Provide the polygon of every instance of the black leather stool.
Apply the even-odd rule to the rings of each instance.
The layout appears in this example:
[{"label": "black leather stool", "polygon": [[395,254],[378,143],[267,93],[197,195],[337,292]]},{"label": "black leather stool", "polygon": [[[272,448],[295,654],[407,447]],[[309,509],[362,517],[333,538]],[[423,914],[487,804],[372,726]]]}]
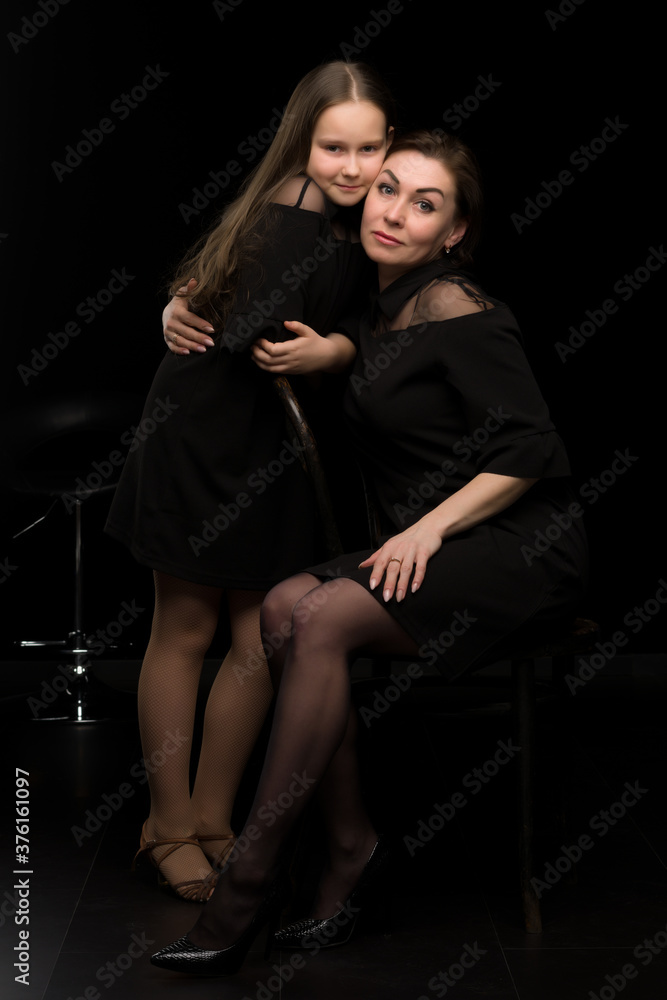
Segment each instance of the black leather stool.
[{"label": "black leather stool", "polygon": [[[90,671],[90,648],[85,636],[83,611],[84,585],[82,550],[82,512],[84,503],[94,497],[115,490],[134,428],[141,418],[143,400],[131,394],[89,390],[42,399],[11,411],[4,417],[0,426],[0,453],[2,457],[2,484],[4,489],[26,501],[43,499],[49,506],[36,520],[14,533],[12,538],[17,539],[47,519],[57,520],[57,507],[68,516],[74,512],[72,531],[73,559],[72,571],[63,575],[73,586],[73,605],[65,640],[21,640],[16,643],[22,650],[52,647],[69,660],[60,676],[66,679],[66,688],[57,692],[46,713],[34,716],[37,720],[87,722],[100,718],[93,709],[95,699],[95,680]],[[55,578],[54,593],[63,586],[63,579]],[[111,451],[107,450],[111,441],[116,445]]]}]

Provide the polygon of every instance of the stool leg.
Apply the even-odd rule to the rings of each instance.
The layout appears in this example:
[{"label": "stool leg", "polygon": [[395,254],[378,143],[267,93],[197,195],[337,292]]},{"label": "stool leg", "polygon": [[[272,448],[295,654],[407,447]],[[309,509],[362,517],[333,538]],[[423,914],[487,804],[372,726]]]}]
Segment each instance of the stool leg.
[{"label": "stool leg", "polygon": [[82,554],[82,502],[78,499],[75,503],[75,567],[74,567],[75,579],[74,632],[78,635],[83,635],[83,577]]},{"label": "stool leg", "polygon": [[518,757],[518,788],[520,828],[519,840],[520,883],[526,932],[541,933],[542,927],[539,901],[531,882],[533,871],[533,793],[535,714],[535,665],[532,659],[512,660],[513,696],[515,715],[515,740],[521,751]]},{"label": "stool leg", "polygon": [[78,499],[75,502],[75,564],[74,568],[75,586],[74,613],[74,629],[69,635],[71,646],[70,654],[74,659],[70,665],[72,680],[69,688],[70,698],[70,720],[78,722],[93,721],[94,717],[90,716],[88,702],[90,693],[89,654],[83,629],[83,600],[82,519],[82,501]]}]

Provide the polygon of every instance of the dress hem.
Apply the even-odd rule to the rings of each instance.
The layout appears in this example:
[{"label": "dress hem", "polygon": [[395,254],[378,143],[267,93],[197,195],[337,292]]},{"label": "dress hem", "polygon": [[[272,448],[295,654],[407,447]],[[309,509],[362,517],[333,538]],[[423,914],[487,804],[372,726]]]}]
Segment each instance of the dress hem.
[{"label": "dress hem", "polygon": [[[466,673],[475,671],[494,662],[510,658],[508,646],[516,635],[520,636],[531,627],[547,629],[555,624],[555,620],[567,621],[568,616],[575,617],[576,609],[582,595],[573,595],[568,602],[564,602],[561,610],[548,605],[564,581],[558,580],[543,594],[537,602],[527,606],[515,622],[502,634],[492,636],[480,643],[474,655],[452,656],[449,650],[437,655],[431,649],[429,654],[436,657],[427,664],[433,666],[446,681],[454,681]],[[389,608],[383,599],[380,589],[372,590],[359,579],[357,571],[351,568],[346,570],[339,567],[335,578],[353,579],[384,608],[418,646],[415,663],[424,659],[419,652],[430,638],[424,630],[424,623],[405,606]],[[305,571],[323,580],[327,578],[327,573],[322,569],[323,563],[310,567]],[[546,608],[549,612],[550,621],[540,622],[540,614]],[[363,553],[355,553],[355,558]]]},{"label": "dress hem", "polygon": [[152,570],[165,573],[188,582],[225,590],[234,589],[268,592],[272,587],[287,577],[278,576],[269,580],[255,580],[215,576],[211,574],[194,573],[190,570],[164,560],[152,557],[144,553],[130,540],[126,534],[108,523],[104,528],[104,532],[126,546],[132,556],[140,565]]}]

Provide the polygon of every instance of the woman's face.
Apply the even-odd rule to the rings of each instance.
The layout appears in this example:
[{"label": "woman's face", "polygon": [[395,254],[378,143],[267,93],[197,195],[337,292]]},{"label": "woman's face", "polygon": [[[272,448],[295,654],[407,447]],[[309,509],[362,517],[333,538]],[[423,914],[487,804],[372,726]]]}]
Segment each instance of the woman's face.
[{"label": "woman's face", "polygon": [[361,226],[361,239],[368,256],[378,264],[381,288],[404,273],[441,256],[445,247],[451,247],[463,237],[466,227],[465,220],[457,220],[455,199],[456,191],[453,175],[437,160],[426,156],[414,150],[405,150],[388,156],[366,199]]},{"label": "woman's face", "polygon": [[339,206],[355,205],[364,198],[381,167],[388,148],[387,125],[384,114],[376,105],[366,101],[359,102],[349,101],[327,108],[317,119],[313,133],[310,155],[306,172],[319,186],[329,199]]}]

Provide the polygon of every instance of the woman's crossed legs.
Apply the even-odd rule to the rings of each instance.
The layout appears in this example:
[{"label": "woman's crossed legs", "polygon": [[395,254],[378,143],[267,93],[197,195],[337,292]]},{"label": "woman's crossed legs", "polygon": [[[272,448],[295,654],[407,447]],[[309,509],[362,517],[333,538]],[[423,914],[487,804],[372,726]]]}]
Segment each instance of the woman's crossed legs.
[{"label": "woman's crossed legs", "polygon": [[417,646],[386,609],[356,581],[341,577],[323,582],[306,572],[283,582],[267,594],[262,611],[262,635],[274,649],[268,661],[279,692],[271,735],[255,798],[244,829],[243,851],[235,851],[232,862],[188,938],[198,947],[219,949],[231,945],[247,927],[278,866],[284,843],[317,787],[326,819],[330,858],[316,901],[314,916],[331,916],[352,890],[377,838],[362,802],[354,743],[356,726],[351,708],[349,668],[350,657],[359,650],[416,654]]}]

